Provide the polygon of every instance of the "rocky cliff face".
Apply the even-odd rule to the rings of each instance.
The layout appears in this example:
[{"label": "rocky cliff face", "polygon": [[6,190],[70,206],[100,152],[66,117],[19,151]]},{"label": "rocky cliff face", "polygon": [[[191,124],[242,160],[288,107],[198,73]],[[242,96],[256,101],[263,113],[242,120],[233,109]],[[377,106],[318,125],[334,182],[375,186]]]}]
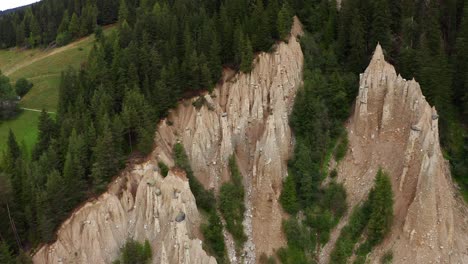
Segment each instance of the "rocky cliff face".
[{"label": "rocky cliff face", "polygon": [[[414,80],[406,80],[396,73],[394,67],[386,62],[381,47],[378,46],[367,69],[360,77],[359,95],[356,100],[354,113],[350,119],[347,127],[350,144],[346,158],[338,165],[339,181],[343,182],[347,190],[349,206],[354,206],[367,197],[378,168],[381,167],[391,175],[395,200],[394,208],[395,216],[391,233],[379,247],[370,255],[371,263],[380,263],[379,258],[388,250],[393,250],[394,263],[468,263],[468,213],[465,205],[454,189],[448,165],[442,154],[439,141],[438,123],[439,117],[434,107],[430,106],[422,94],[419,84]],[[334,232],[330,244],[325,246],[321,256],[321,263],[327,263],[329,250],[347,219],[346,217]]]},{"label": "rocky cliff face", "polygon": [[34,263],[110,263],[118,257],[121,248],[129,237],[139,241],[150,240],[153,249],[154,263],[216,263],[215,259],[207,255],[202,248],[202,242],[195,237],[200,218],[195,201],[184,172],[175,170],[170,172],[166,178],[162,178],[154,161],[149,161],[143,164],[136,165],[126,171],[114,182],[109,186],[109,190],[93,202],[89,202],[79,209],[66,221],[62,225],[58,231],[56,243],[42,247],[34,256]]},{"label": "rocky cliff face", "polygon": [[[208,188],[218,189],[223,182],[229,179],[228,159],[232,155],[236,156],[246,191],[244,228],[248,236],[248,240],[240,256],[236,256],[232,239],[225,233],[231,262],[254,263],[261,253],[273,254],[273,250],[286,245],[281,229],[281,223],[284,214],[278,201],[281,190],[282,180],[287,174],[287,162],[292,150],[292,138],[288,119],[296,92],[302,80],[303,55],[296,36],[302,33],[299,21],[295,19],[289,43],[278,43],[273,54],[261,53],[255,59],[253,71],[249,74],[225,72],[222,84],[218,85],[212,94],[201,95],[206,103],[198,109],[191,104],[198,98],[183,101],[172,111],[167,120],[160,121],[155,140],[155,149],[147,162],[131,166],[110,185],[108,191],[92,202],[88,202],[63,223],[58,232],[58,239],[55,243],[41,247],[34,257],[34,263],[109,263],[119,255],[119,249],[129,237],[141,241],[150,240],[153,250],[153,263],[216,263],[215,259],[207,255],[202,248],[202,242],[197,238],[200,217],[185,175],[179,171],[171,171],[167,178],[162,178],[157,167],[158,160],[173,166],[172,149],[176,142],[183,143],[196,177]],[[186,218],[179,222],[175,219],[183,214]]]},{"label": "rocky cliff face", "polygon": [[[281,192],[282,180],[287,174],[287,162],[292,150],[292,139],[288,119],[296,92],[302,81],[303,56],[300,45],[296,39],[297,34],[302,34],[300,22],[296,18],[289,43],[279,43],[272,54],[263,53],[258,55],[255,61],[253,71],[249,74],[238,73],[233,76],[226,75],[222,84],[211,94],[204,95],[205,105],[198,110],[191,104],[195,99],[183,103],[169,115],[168,122],[161,123],[156,136],[155,158],[173,166],[172,153],[172,146],[179,141],[184,144],[196,177],[208,188],[218,189],[223,182],[229,179],[228,160],[231,155],[235,155],[243,178],[246,191],[246,209],[244,227],[248,237],[241,258],[247,263],[253,263],[260,253],[273,254],[273,250],[286,244],[281,229],[283,212],[278,201]],[[229,256],[232,262],[237,262],[240,256],[235,256],[232,242],[227,233],[226,238],[229,249]]]}]

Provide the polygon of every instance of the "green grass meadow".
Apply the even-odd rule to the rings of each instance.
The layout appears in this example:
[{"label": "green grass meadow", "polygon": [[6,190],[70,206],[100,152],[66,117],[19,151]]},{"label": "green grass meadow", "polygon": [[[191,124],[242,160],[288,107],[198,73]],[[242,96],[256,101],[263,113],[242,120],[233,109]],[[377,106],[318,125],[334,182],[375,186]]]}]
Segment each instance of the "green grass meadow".
[{"label": "green grass meadow", "polygon": [[[24,77],[34,84],[33,88],[20,100],[20,107],[40,110],[44,109],[50,112],[56,112],[58,100],[58,90],[60,83],[61,73],[69,67],[77,69],[86,61],[94,43],[94,35],[80,40],[63,47],[56,49],[43,50],[39,49],[29,49],[21,50],[16,48],[0,50],[0,69],[4,74],[13,68],[17,67],[17,70],[8,75],[12,84],[18,79]],[[26,148],[30,151],[37,139],[38,132],[37,127],[39,112],[29,111],[24,110],[15,119],[4,121],[0,123],[0,157],[5,149],[9,130],[12,129],[19,144],[25,144]],[[115,27],[111,27],[104,30],[105,35],[115,31]]]},{"label": "green grass meadow", "polygon": [[14,119],[0,122],[0,157],[6,148],[7,141],[10,128],[14,132],[17,141],[20,145],[24,144],[29,152],[37,139],[38,133],[37,126],[38,122],[39,112],[27,111],[23,111]]}]

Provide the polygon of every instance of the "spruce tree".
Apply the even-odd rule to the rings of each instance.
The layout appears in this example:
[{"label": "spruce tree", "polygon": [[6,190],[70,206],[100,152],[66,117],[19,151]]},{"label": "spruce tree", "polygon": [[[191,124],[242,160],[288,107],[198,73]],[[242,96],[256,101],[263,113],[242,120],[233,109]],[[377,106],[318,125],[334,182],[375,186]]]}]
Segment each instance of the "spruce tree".
[{"label": "spruce tree", "polygon": [[292,176],[290,174],[286,179],[283,184],[283,189],[280,197],[280,201],[282,206],[285,211],[292,215],[293,215],[298,211],[299,207],[297,199],[296,189],[296,185]]},{"label": "spruce tree", "polygon": [[63,32],[68,31],[69,27],[70,20],[68,10],[65,10],[62,17],[62,20],[57,31],[57,33],[65,33]]},{"label": "spruce tree", "polygon": [[83,198],[83,194],[85,189],[85,183],[86,167],[85,169],[87,150],[82,135],[77,134],[76,130],[73,130],[71,134],[69,139],[68,150],[66,156],[63,172],[64,178],[66,185],[66,193],[68,193],[68,206],[70,207],[65,206],[65,208],[70,209],[78,203]]},{"label": "spruce tree", "polygon": [[464,8],[462,20],[460,26],[460,32],[456,40],[455,54],[454,59],[455,61],[453,65],[454,69],[453,74],[453,96],[455,104],[459,109],[460,112],[464,113],[465,120],[468,120],[468,53],[468,2]]},{"label": "spruce tree", "polygon": [[286,2],[284,3],[281,8],[278,14],[277,26],[279,35],[279,39],[286,40],[290,33],[293,20],[292,14],[289,7]]},{"label": "spruce tree", "polygon": [[119,164],[118,157],[115,156],[115,150],[116,148],[114,144],[115,140],[111,129],[111,123],[107,114],[105,114],[102,118],[100,122],[101,127],[99,135],[97,139],[96,145],[93,149],[94,163],[92,167],[92,174],[93,184],[96,191],[101,192],[105,187],[105,183],[116,173],[119,168]]},{"label": "spruce tree", "polygon": [[1,241],[0,244],[0,263],[7,264],[15,264],[15,262],[11,252],[7,243],[3,241]]},{"label": "spruce tree", "polygon": [[71,34],[72,38],[78,38],[80,35],[80,24],[79,19],[76,13],[73,13],[72,17],[69,24],[68,31]]},{"label": "spruce tree", "polygon": [[34,160],[39,159],[40,155],[48,149],[52,138],[55,136],[56,132],[55,123],[49,115],[44,109],[39,116],[38,125],[38,139],[36,144],[33,150],[32,156]]},{"label": "spruce tree", "polygon": [[368,240],[371,245],[375,245],[381,242],[386,234],[390,231],[393,219],[393,194],[391,181],[388,175],[384,173],[382,169],[379,169],[376,178],[374,187],[369,195],[369,201],[370,205],[371,213],[368,225]]},{"label": "spruce tree", "polygon": [[390,26],[391,22],[390,12],[388,4],[388,0],[373,0],[372,3],[372,15],[371,32],[370,45],[368,48],[372,51],[379,42],[385,50],[390,50],[392,47],[391,30]]},{"label": "spruce tree", "polygon": [[129,17],[129,11],[127,5],[126,0],[120,0],[119,5],[118,19],[119,23],[123,23],[123,21],[128,21]]},{"label": "spruce tree", "polygon": [[350,35],[350,48],[348,61],[349,61],[350,70],[355,73],[360,73],[363,69],[366,62],[366,43],[365,34],[362,21],[360,16],[357,11],[355,11],[351,23],[350,27],[354,31]]},{"label": "spruce tree", "polygon": [[248,37],[245,39],[241,62],[240,69],[242,71],[248,73],[252,70],[253,53],[253,49],[250,41]]}]

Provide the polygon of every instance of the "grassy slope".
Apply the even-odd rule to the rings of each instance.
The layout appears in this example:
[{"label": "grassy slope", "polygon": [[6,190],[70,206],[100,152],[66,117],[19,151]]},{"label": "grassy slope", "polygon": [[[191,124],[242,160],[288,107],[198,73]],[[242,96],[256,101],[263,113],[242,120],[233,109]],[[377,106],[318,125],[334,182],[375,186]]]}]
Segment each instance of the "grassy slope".
[{"label": "grassy slope", "polygon": [[30,152],[32,147],[35,142],[36,142],[38,133],[37,128],[38,119],[40,112],[24,111],[20,113],[16,119],[7,121],[0,123],[0,155],[3,155],[3,151],[5,150],[9,131],[10,128],[14,132],[17,140],[20,145],[24,144]]},{"label": "grassy slope", "polygon": [[[6,74],[13,83],[19,78],[24,77],[31,81],[34,85],[30,92],[21,100],[20,105],[22,107],[42,110],[42,108],[55,113],[58,100],[58,89],[60,81],[60,74],[68,67],[79,68],[82,63],[86,60],[94,42],[94,35],[77,41],[61,48],[46,50],[37,49],[25,50],[12,49],[4,50],[0,50],[0,70]],[[37,120],[40,113],[29,111],[23,111],[16,119],[0,123],[0,156],[5,147],[9,129],[11,128],[15,134],[18,142],[24,142],[29,150],[37,139]],[[105,34],[111,33],[114,29],[112,27],[105,30]]]}]

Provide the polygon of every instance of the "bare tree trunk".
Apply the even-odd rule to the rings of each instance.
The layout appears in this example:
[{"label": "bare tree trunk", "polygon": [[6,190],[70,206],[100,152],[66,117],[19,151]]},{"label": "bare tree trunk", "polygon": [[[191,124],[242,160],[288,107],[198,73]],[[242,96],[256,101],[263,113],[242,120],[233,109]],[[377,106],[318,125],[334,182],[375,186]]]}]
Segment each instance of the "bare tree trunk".
[{"label": "bare tree trunk", "polygon": [[17,233],[16,227],[14,221],[11,217],[8,201],[6,204],[9,218],[11,227],[13,231],[17,244],[19,250],[23,249],[22,248],[20,239]]}]

